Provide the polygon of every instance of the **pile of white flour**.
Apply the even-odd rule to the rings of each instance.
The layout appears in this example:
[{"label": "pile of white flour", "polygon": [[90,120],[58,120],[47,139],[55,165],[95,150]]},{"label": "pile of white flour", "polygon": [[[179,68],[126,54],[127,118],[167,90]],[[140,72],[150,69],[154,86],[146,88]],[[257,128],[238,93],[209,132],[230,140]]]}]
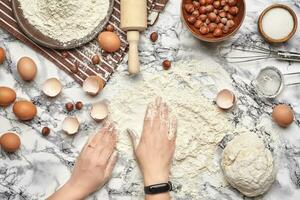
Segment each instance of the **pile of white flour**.
[{"label": "pile of white flour", "polygon": [[31,25],[35,27],[45,35],[51,38],[59,41],[63,43],[69,42],[73,40],[81,39],[90,34],[97,26],[106,16],[109,8],[109,0],[19,0],[24,15]]},{"label": "pile of white flour", "polygon": [[228,185],[223,177],[220,166],[218,155],[218,144],[225,135],[236,133],[249,132],[246,128],[236,128],[229,119],[229,114],[218,109],[213,100],[218,90],[225,87],[231,89],[231,80],[224,69],[213,61],[205,60],[199,62],[194,60],[186,62],[180,62],[173,65],[170,71],[166,71],[150,73],[143,73],[139,78],[120,83],[113,83],[114,79],[111,80],[118,93],[114,95],[110,103],[110,109],[112,120],[116,121],[120,134],[118,140],[118,148],[121,153],[133,160],[132,148],[130,140],[126,132],[127,127],[133,129],[139,134],[141,133],[145,111],[148,103],[154,100],[155,96],[162,96],[171,108],[173,114],[177,116],[178,122],[177,140],[175,157],[172,169],[172,181],[177,185],[183,185],[177,192],[176,198],[188,194],[193,197],[199,196],[200,186],[208,177],[221,187]]}]

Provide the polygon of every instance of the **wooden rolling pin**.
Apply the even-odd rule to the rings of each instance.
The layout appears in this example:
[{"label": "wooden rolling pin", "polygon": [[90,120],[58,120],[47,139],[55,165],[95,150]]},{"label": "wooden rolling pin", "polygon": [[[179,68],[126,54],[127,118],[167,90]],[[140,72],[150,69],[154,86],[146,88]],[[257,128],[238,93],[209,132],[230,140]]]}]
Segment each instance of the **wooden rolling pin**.
[{"label": "wooden rolling pin", "polygon": [[147,0],[121,0],[121,8],[120,6],[121,14],[121,28],[123,31],[127,31],[127,40],[129,44],[128,63],[128,70],[130,74],[135,74],[139,73],[140,69],[140,66],[138,52],[139,35],[141,31],[144,31],[147,27]]}]

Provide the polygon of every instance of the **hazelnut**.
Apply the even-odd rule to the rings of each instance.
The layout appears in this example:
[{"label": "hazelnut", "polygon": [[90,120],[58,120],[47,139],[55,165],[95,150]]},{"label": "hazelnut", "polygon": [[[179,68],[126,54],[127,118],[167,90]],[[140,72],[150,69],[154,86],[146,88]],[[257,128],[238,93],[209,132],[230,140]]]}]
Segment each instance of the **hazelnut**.
[{"label": "hazelnut", "polygon": [[228,20],[226,19],[228,18],[221,18],[221,24],[222,22],[225,26]]},{"label": "hazelnut", "polygon": [[150,39],[152,42],[156,42],[158,38],[158,33],[156,32],[152,32],[150,35]]},{"label": "hazelnut", "polygon": [[69,53],[67,51],[63,51],[62,53],[61,51],[61,55],[63,58],[67,58],[69,55]]},{"label": "hazelnut", "polygon": [[65,107],[68,112],[71,112],[74,108],[74,107],[73,103],[69,102],[65,104]]},{"label": "hazelnut", "polygon": [[206,4],[206,0],[199,0],[200,5],[203,6]]},{"label": "hazelnut", "polygon": [[207,15],[201,14],[199,17],[200,20],[204,22],[207,18]]},{"label": "hazelnut", "polygon": [[186,11],[189,13],[192,13],[195,9],[193,5],[194,4],[185,4],[185,6],[184,6]]},{"label": "hazelnut", "polygon": [[214,1],[213,6],[217,9],[218,9],[222,6],[221,5],[220,1]]},{"label": "hazelnut", "polygon": [[222,18],[226,17],[226,12],[223,11],[219,13],[219,16]]},{"label": "hazelnut", "polygon": [[214,0],[206,0],[206,4],[211,5],[209,4],[213,4]]},{"label": "hazelnut", "polygon": [[217,15],[219,12],[220,11],[216,9],[215,8],[213,12]]},{"label": "hazelnut", "polygon": [[83,106],[83,103],[81,101],[77,101],[79,102],[76,102],[75,106],[77,110],[81,110]]},{"label": "hazelnut", "polygon": [[216,21],[215,19],[215,23],[217,23],[217,24],[221,22],[221,20],[220,16],[217,16]]},{"label": "hazelnut", "polygon": [[207,5],[206,8],[206,12],[213,12],[214,8],[212,5]]},{"label": "hazelnut", "polygon": [[201,6],[199,9],[200,14],[206,14],[207,10],[206,12],[206,7],[205,6]]},{"label": "hazelnut", "polygon": [[229,27],[228,26],[224,26],[222,29],[222,32],[225,34],[229,32]]},{"label": "hazelnut", "polygon": [[227,5],[226,4],[223,8],[224,11],[227,12],[229,11],[230,7]]},{"label": "hazelnut", "polygon": [[205,22],[206,25],[210,24],[212,22],[207,18]]},{"label": "hazelnut", "polygon": [[208,14],[208,17],[211,22],[214,22],[216,20],[217,16],[215,13],[212,12]]},{"label": "hazelnut", "polygon": [[109,24],[106,28],[107,31],[113,32],[114,30],[114,29],[113,25]]},{"label": "hazelnut", "polygon": [[78,73],[79,69],[79,65],[78,61],[75,61],[74,65],[71,66],[70,69],[74,74]]},{"label": "hazelnut", "polygon": [[209,33],[209,31],[208,27],[204,26],[202,26],[202,28],[201,26],[199,30],[201,34],[205,35]]},{"label": "hazelnut", "polygon": [[100,57],[97,55],[93,55],[91,61],[92,59],[92,63],[95,65],[99,64],[100,62]]},{"label": "hazelnut", "polygon": [[221,23],[219,23],[218,26],[218,28],[222,29],[225,25]]},{"label": "hazelnut", "polygon": [[229,26],[227,27],[232,28],[235,24],[233,20],[228,20],[226,24],[226,26]]},{"label": "hazelnut", "polygon": [[164,70],[166,70],[170,69],[171,65],[171,62],[168,60],[164,60],[162,64]]},{"label": "hazelnut", "polygon": [[48,136],[50,133],[50,129],[47,127],[43,127],[42,132],[43,137],[44,136]]},{"label": "hazelnut", "polygon": [[226,18],[229,20],[233,19],[233,16],[229,13],[227,13]]},{"label": "hazelnut", "polygon": [[222,34],[222,30],[220,28],[216,28],[213,33],[213,36],[216,37],[220,37]]},{"label": "hazelnut", "polygon": [[192,15],[196,17],[198,17],[200,15],[199,10],[194,10],[196,11],[193,11]]},{"label": "hazelnut", "polygon": [[239,11],[238,7],[234,6],[235,7],[230,7],[229,12],[231,15],[237,15]]},{"label": "hazelnut", "polygon": [[210,23],[208,26],[209,32],[213,32],[217,27],[217,24],[215,23]]},{"label": "hazelnut", "polygon": [[200,3],[197,1],[193,1],[193,5],[195,9],[198,9],[200,7]]},{"label": "hazelnut", "polygon": [[203,22],[201,20],[197,20],[194,25],[196,29],[197,28],[198,29],[202,26]]},{"label": "hazelnut", "polygon": [[228,0],[228,4],[231,6],[233,6],[237,5],[237,0]]},{"label": "hazelnut", "polygon": [[220,2],[221,6],[225,6],[226,4],[226,0],[221,0]]},{"label": "hazelnut", "polygon": [[196,21],[196,17],[194,16],[189,16],[187,20],[189,23],[194,24]]}]

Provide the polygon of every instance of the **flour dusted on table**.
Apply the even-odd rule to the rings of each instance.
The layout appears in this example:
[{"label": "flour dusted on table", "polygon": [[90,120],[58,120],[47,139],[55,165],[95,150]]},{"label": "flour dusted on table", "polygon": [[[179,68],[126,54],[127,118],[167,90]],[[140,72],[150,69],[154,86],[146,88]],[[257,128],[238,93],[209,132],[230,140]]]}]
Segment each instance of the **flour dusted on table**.
[{"label": "flour dusted on table", "polygon": [[35,26],[39,30],[45,35],[64,43],[69,42],[73,40],[81,39],[92,32],[96,27],[99,23],[102,20],[106,17],[109,6],[109,0],[19,0],[24,15],[31,25]]},{"label": "flour dusted on table", "polygon": [[[136,133],[141,134],[145,112],[148,103],[153,101],[156,96],[161,96],[168,104],[172,110],[172,114],[176,116],[178,120],[178,124],[176,148],[175,156],[172,168],[172,181],[175,187],[175,199],[200,199],[207,199],[210,194],[198,193],[205,182],[210,181],[217,188],[227,187],[227,183],[224,178],[220,165],[220,157],[218,145],[225,135],[230,135],[236,133],[250,132],[247,128],[237,127],[230,120],[229,113],[221,111],[214,103],[213,100],[218,91],[225,87],[231,89],[231,80],[228,74],[221,66],[210,60],[202,60],[200,61],[190,60],[174,63],[170,71],[154,72],[153,73],[145,72],[141,73],[140,76],[133,78],[126,77],[122,80],[118,79],[118,83],[114,82],[114,78],[111,79],[111,86],[110,91],[115,90],[117,91],[111,99],[110,106],[111,118],[116,122],[116,126],[119,130],[119,134],[117,147],[121,155],[130,160],[134,159],[133,152],[130,140],[126,132],[127,128],[134,129]],[[134,185],[142,184],[142,180],[135,180]],[[137,177],[134,172],[130,177]]]}]

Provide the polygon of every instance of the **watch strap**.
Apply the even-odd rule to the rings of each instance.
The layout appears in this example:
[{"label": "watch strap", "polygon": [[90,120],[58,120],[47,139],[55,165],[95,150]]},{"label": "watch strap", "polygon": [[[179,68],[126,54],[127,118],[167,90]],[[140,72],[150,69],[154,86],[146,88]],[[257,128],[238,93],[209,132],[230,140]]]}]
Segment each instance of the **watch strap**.
[{"label": "watch strap", "polygon": [[171,191],[172,191],[173,187],[172,189],[172,184],[169,180],[168,183],[163,183],[147,186],[144,187],[144,190],[145,194],[156,194],[165,193]]}]

